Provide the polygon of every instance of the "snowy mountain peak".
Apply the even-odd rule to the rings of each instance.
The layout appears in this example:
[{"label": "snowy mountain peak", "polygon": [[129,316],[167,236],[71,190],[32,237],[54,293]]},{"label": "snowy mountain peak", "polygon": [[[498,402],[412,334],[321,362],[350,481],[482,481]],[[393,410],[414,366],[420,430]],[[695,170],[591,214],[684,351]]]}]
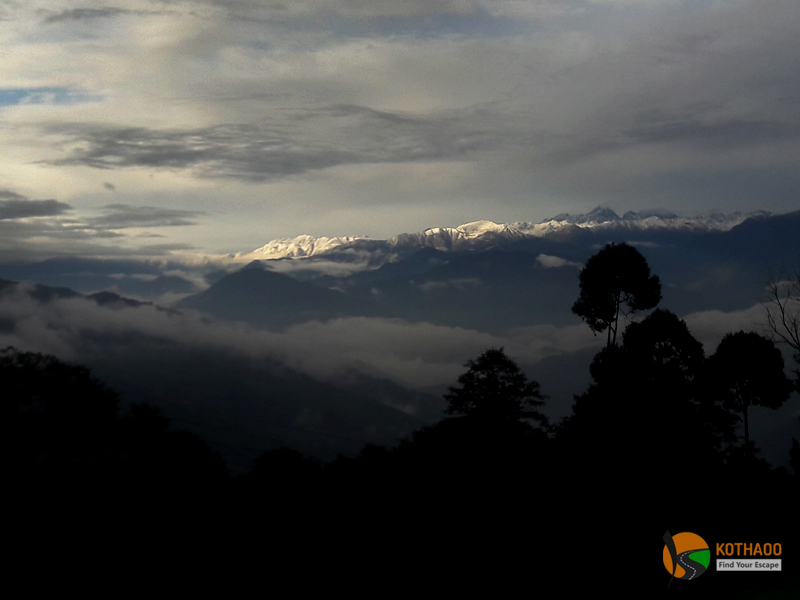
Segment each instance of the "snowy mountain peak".
[{"label": "snowy mountain peak", "polygon": [[622,220],[643,220],[648,218],[655,217],[662,219],[676,219],[681,218],[677,214],[666,209],[656,208],[658,209],[649,209],[641,211],[628,211],[622,216]]},{"label": "snowy mountain peak", "polygon": [[770,215],[764,211],[745,213],[737,212],[726,215],[718,213],[692,217],[684,217],[665,209],[651,209],[639,211],[628,211],[621,218],[611,209],[599,206],[588,213],[579,215],[571,215],[563,213],[534,225],[529,225],[530,235],[543,235],[565,226],[571,225],[583,228],[602,229],[624,228],[630,230],[653,229],[681,229],[697,231],[706,230],[728,231],[750,217]]},{"label": "snowy mountain peak", "polygon": [[486,220],[481,220],[460,225],[454,228],[448,227],[437,227],[426,229],[422,234],[428,236],[438,236],[436,237],[448,236],[454,238],[470,238],[479,237],[490,232],[501,233],[509,228],[505,225]]},{"label": "snowy mountain peak", "polygon": [[[570,230],[585,229],[634,232],[645,230],[662,229],[700,231],[727,231],[751,217],[762,217],[771,214],[764,211],[749,213],[736,212],[728,215],[713,213],[705,216],[683,217],[665,209],[654,209],[627,212],[621,217],[613,210],[607,207],[599,206],[587,213],[575,215],[563,213],[539,223],[521,222],[502,224],[487,220],[474,221],[454,227],[433,227],[417,233],[403,233],[391,239],[371,241],[383,247],[387,257],[402,249],[406,250],[427,247],[445,251],[470,250],[529,237],[545,237],[570,235]],[[266,260],[284,258],[305,258],[325,253],[337,248],[352,246],[355,241],[370,239],[363,236],[319,237],[301,235],[294,238],[283,238],[274,240],[251,252],[234,255],[237,260]],[[363,254],[371,251],[361,243],[359,247]]]},{"label": "snowy mountain peak", "polygon": [[489,232],[501,233],[509,228],[505,225],[486,220],[481,220],[457,226],[459,227],[455,228],[470,237],[479,236]]},{"label": "snowy mountain peak", "polygon": [[601,206],[597,206],[587,214],[571,215],[567,213],[563,213],[545,221],[546,222],[554,221],[557,222],[564,222],[570,224],[598,224],[610,222],[617,222],[622,219],[610,208]]},{"label": "snowy mountain peak", "polygon": [[293,238],[282,238],[273,240],[261,247],[247,253],[236,253],[236,258],[260,259],[297,258],[310,256],[329,251],[341,245],[350,243],[358,239],[366,239],[362,236],[318,237],[307,235],[300,235]]}]

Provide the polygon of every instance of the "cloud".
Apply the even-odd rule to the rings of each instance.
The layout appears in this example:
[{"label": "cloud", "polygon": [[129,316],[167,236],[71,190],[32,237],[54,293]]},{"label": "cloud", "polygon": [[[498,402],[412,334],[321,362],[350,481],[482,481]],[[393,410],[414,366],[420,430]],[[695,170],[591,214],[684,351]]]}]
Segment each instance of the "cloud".
[{"label": "cloud", "polygon": [[463,290],[481,285],[481,280],[478,278],[456,278],[442,281],[428,281],[418,285],[419,289],[428,292],[450,288],[451,289]]},{"label": "cloud", "polygon": [[[31,196],[68,198],[75,209],[98,208],[97,177],[86,176],[86,168],[112,170],[118,188],[151,194],[147,201],[122,194],[125,203],[179,208],[186,196],[225,197],[230,219],[207,227],[216,251],[236,251],[243,232],[279,238],[297,232],[330,235],[358,232],[378,237],[486,218],[501,221],[542,219],[560,211],[579,212],[601,203],[621,211],[661,203],[676,211],[752,208],[753,197],[771,211],[796,209],[799,87],[797,73],[799,15],[793,3],[779,0],[697,3],[491,0],[457,2],[314,0],[279,3],[238,0],[119,3],[87,0],[81,3],[14,5],[18,21],[4,40],[7,95],[1,149],[7,181],[30,181]],[[83,90],[99,103],[21,102],[33,90]],[[187,244],[184,230],[168,234]],[[382,209],[366,215],[365,205]]]},{"label": "cloud", "polygon": [[463,14],[474,11],[479,7],[480,3],[473,0],[409,0],[402,2],[397,2],[393,0],[375,0],[368,2],[357,0],[335,0],[331,2],[325,2],[318,0],[299,2],[303,7],[331,10],[340,14],[357,18],[394,17],[405,17],[425,15]]},{"label": "cloud", "polygon": [[4,189],[0,189],[0,199],[21,200],[27,200],[26,197],[10,190]]},{"label": "cloud", "polygon": [[150,307],[113,309],[96,305],[82,298],[54,301],[46,304],[32,303],[23,285],[13,293],[0,296],[0,321],[14,324],[12,329],[0,334],[1,345],[52,353],[69,360],[95,362],[123,339],[127,340],[127,351],[137,353],[137,346],[170,344],[176,352],[189,351],[219,352],[255,361],[268,357],[321,379],[331,379],[357,365],[366,372],[383,375],[406,384],[424,385],[448,380],[466,359],[497,340],[488,335],[461,329],[383,319],[353,318],[322,323],[312,322],[292,327],[281,333],[254,329],[237,324],[209,322],[191,314],[171,314]]},{"label": "cloud", "polygon": [[581,268],[584,266],[580,263],[570,261],[556,256],[541,254],[539,254],[536,259],[544,268],[556,268],[566,266]]},{"label": "cloud", "polygon": [[[164,257],[177,252],[185,253],[197,250],[192,244],[170,241],[158,244],[144,244],[140,243],[152,237],[130,236],[111,229],[90,224],[86,222],[57,216],[39,218],[35,220],[19,219],[0,220],[0,264],[7,263],[42,261],[56,257],[101,257],[108,259],[123,257],[128,258]],[[139,226],[129,220],[115,223],[121,228]],[[159,226],[152,222],[148,222],[147,227]],[[169,222],[165,219],[162,224]]]},{"label": "cloud", "polygon": [[767,334],[766,319],[766,312],[763,306],[759,304],[743,310],[727,312],[716,310],[705,311],[689,314],[683,318],[693,336],[703,343],[707,355],[712,354],[725,334],[736,332],[740,330],[757,332],[763,335]]},{"label": "cloud", "polygon": [[[196,0],[196,4],[205,4],[226,10],[232,18],[248,18],[266,22],[274,21],[285,22],[312,20],[322,26],[334,26],[329,22],[334,20],[377,21],[390,19],[399,20],[413,20],[446,16],[457,17],[476,13],[489,14],[484,6],[496,4],[496,0],[415,0],[295,0],[291,2],[259,2],[255,0]],[[319,23],[319,19],[327,19],[328,23]],[[180,4],[169,0],[168,3]]]},{"label": "cloud", "polygon": [[14,324],[0,333],[0,348],[11,344],[22,349],[54,353],[65,359],[95,363],[107,352],[119,352],[113,348],[126,339],[126,350],[135,353],[138,345],[171,346],[177,352],[190,351],[217,352],[255,362],[268,357],[321,380],[332,380],[353,369],[392,380],[402,385],[415,388],[452,383],[463,370],[464,363],[489,347],[505,347],[509,356],[523,364],[533,364],[546,357],[596,346],[600,343],[583,324],[569,327],[541,326],[519,329],[502,336],[467,329],[385,318],[354,317],[321,322],[313,321],[292,326],[278,332],[257,329],[238,323],[214,322],[190,312],[172,313],[149,307],[115,309],[102,307],[82,298],[54,301],[44,304],[32,302],[23,286],[13,292],[0,295],[0,322]]},{"label": "cloud", "polygon": [[0,221],[6,220],[23,219],[33,217],[44,217],[60,215],[73,209],[70,205],[56,200],[30,200],[19,194],[8,190],[0,190]]},{"label": "cloud", "polygon": [[79,8],[66,10],[61,12],[49,15],[44,19],[44,23],[50,24],[62,21],[80,21],[111,17],[132,12],[128,10],[116,7],[104,7],[100,8]]},{"label": "cloud", "polygon": [[[392,319],[360,317],[299,324],[280,332],[254,329],[243,324],[214,322],[188,312],[175,314],[152,307],[99,306],[82,297],[34,302],[28,294],[32,288],[22,285],[0,294],[0,347],[12,345],[22,350],[48,353],[101,370],[109,369],[144,393],[191,399],[208,398],[219,392],[192,387],[214,385],[215,368],[225,385],[235,384],[247,390],[250,382],[230,376],[286,367],[325,382],[343,383],[357,373],[388,379],[412,389],[452,385],[465,369],[464,363],[489,347],[504,347],[508,355],[529,372],[537,373],[537,364],[542,361],[542,375],[552,389],[545,387],[544,394],[554,394],[547,407],[555,417],[569,413],[572,395],[585,389],[590,356],[604,345],[602,337],[594,337],[584,323],[566,326],[542,325],[516,329],[504,335],[494,335],[465,329]],[[755,306],[740,312],[705,311],[685,317],[691,333],[705,344],[706,353],[710,355],[725,332],[757,328],[764,317],[760,306]],[[580,376],[571,372],[581,368]]]},{"label": "cloud", "polygon": [[134,206],[126,204],[112,204],[104,207],[105,215],[87,220],[93,227],[99,229],[118,229],[131,228],[187,226],[197,224],[192,218],[205,214],[201,211],[160,208],[148,206]]},{"label": "cloud", "polygon": [[208,4],[225,10],[234,18],[248,18],[264,21],[294,22],[313,21],[321,26],[336,27],[331,21],[358,21],[383,24],[387,21],[405,21],[420,26],[429,25],[433,21],[447,17],[452,19],[473,17],[485,20],[502,17],[522,19],[560,16],[587,6],[585,0],[370,0],[296,0],[284,3],[280,2],[263,3],[252,0],[197,0],[198,4]]},{"label": "cloud", "polygon": [[[53,241],[70,239],[75,240],[83,240],[119,237],[119,233],[91,228],[73,220],[57,219],[44,219],[33,221],[8,219],[0,221],[0,233],[3,237],[0,246],[3,242],[20,241],[46,238]],[[26,254],[21,252],[18,258]],[[48,247],[48,251],[53,250]]]},{"label": "cloud", "polygon": [[[676,11],[658,31],[647,31],[660,21],[644,7],[632,17],[631,30],[616,40],[587,24],[580,36],[570,36],[556,28],[536,36],[514,36],[500,49],[471,39],[439,41],[415,46],[401,40],[376,39],[369,48],[327,39],[317,51],[304,46],[280,59],[268,49],[228,54],[242,72],[264,71],[266,80],[237,78],[228,92],[241,99],[268,86],[277,96],[265,101],[274,109],[268,120],[179,129],[149,127],[128,144],[122,139],[125,127],[110,127],[105,134],[71,132],[68,138],[82,148],[55,159],[58,163],[110,168],[180,169],[198,176],[259,182],[346,165],[490,159],[501,164],[510,185],[529,189],[525,173],[534,183],[537,197],[555,194],[572,199],[595,194],[632,200],[643,187],[661,199],[675,189],[720,190],[719,199],[727,195],[721,183],[745,165],[752,166],[755,151],[762,162],[781,162],[761,149],[796,146],[798,127],[792,111],[772,96],[795,97],[791,76],[775,77],[773,73],[790,73],[797,47],[780,32],[772,41],[775,56],[766,72],[754,58],[764,45],[746,38],[734,39],[738,10],[722,10],[713,24],[704,12],[695,24]],[[457,106],[458,91],[470,93],[479,81],[490,81],[497,90],[493,102],[471,110],[461,107],[437,112],[370,108],[385,105],[391,95],[413,107],[424,93],[434,101]],[[347,100],[351,103],[323,107],[312,101],[307,111],[286,111],[293,98],[325,98],[326,91],[337,100]],[[768,171],[775,182],[791,176],[777,163]],[[755,85],[757,79],[769,76],[769,93]],[[490,172],[496,165],[482,161],[480,170]],[[497,83],[493,78],[506,70],[508,74]],[[391,81],[403,81],[405,91]],[[468,56],[473,69],[464,68]]]},{"label": "cloud", "polygon": [[[204,215],[205,211],[151,207],[125,204],[110,204],[101,208],[104,214],[97,217],[82,218],[74,216],[74,209],[70,204],[52,199],[48,200],[30,200],[23,195],[7,189],[0,189],[0,261],[32,261],[55,256],[110,256],[131,255],[149,256],[193,248],[190,243],[170,242],[145,246],[130,244],[132,238],[117,231],[132,228],[172,227],[196,225],[195,218]],[[108,246],[108,241],[127,242],[123,245],[115,247]],[[143,234],[150,237],[154,234]]]},{"label": "cloud", "polygon": [[659,119],[643,115],[639,123],[623,133],[632,141],[643,144],[686,143],[710,150],[740,147],[744,145],[752,145],[790,140],[797,140],[800,136],[800,123],[788,123],[777,121],[759,120],[740,118],[719,118],[707,121],[699,119],[695,116],[681,119],[673,119],[666,117]]},{"label": "cloud", "polygon": [[473,109],[468,109],[427,116],[418,116],[351,105],[337,105],[310,111],[284,111],[284,115],[256,124],[223,125],[193,130],[163,130],[76,124],[48,125],[46,133],[61,135],[71,144],[78,145],[64,158],[47,161],[53,165],[82,165],[102,169],[145,167],[160,169],[189,169],[198,176],[260,181],[343,165],[378,163],[401,163],[428,160],[459,160],[475,152],[523,142],[510,132],[488,130],[485,125],[476,121]]}]

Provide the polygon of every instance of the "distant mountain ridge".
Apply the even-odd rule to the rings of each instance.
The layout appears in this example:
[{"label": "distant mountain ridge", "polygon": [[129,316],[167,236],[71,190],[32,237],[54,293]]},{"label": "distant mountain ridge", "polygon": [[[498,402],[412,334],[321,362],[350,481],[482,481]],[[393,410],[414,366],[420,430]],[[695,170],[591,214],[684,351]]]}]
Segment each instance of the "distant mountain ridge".
[{"label": "distant mountain ridge", "polygon": [[452,228],[434,228],[385,240],[357,239],[311,256],[265,260],[262,255],[239,271],[214,282],[208,290],[182,299],[174,308],[196,310],[222,319],[244,321],[260,327],[280,328],[307,321],[357,317],[397,319],[504,335],[511,328],[573,324],[576,318],[569,309],[578,293],[578,273],[582,265],[605,244],[625,242],[640,248],[654,273],[662,277],[664,305],[680,315],[707,310],[733,311],[749,308],[763,296],[763,280],[769,269],[788,257],[800,256],[800,211],[777,215],[761,212],[688,218],[663,211],[630,212],[621,217],[609,209],[599,208],[587,215],[564,215],[539,224],[479,221]]},{"label": "distant mountain ridge", "polygon": [[[67,288],[33,284],[34,276],[0,278],[0,333],[33,347],[41,339],[71,345],[104,380],[128,393],[131,402],[144,396],[160,399],[171,417],[200,424],[202,436],[219,444],[231,464],[247,465],[252,455],[231,432],[246,426],[247,448],[261,437],[265,449],[272,444],[303,444],[322,457],[369,443],[386,443],[436,419],[443,407],[441,399],[399,390],[400,373],[411,381],[450,361],[466,361],[479,343],[515,346],[556,406],[569,407],[575,394],[589,386],[589,365],[594,350],[580,340],[591,332],[570,309],[579,294],[579,268],[605,244],[625,242],[637,247],[662,283],[662,307],[697,323],[729,318],[724,314],[750,310],[762,300],[768,271],[800,257],[800,211],[774,215],[764,212],[686,218],[662,210],[619,214],[599,208],[586,215],[561,215],[538,224],[478,221],[453,228],[434,228],[385,240],[341,237],[336,245],[307,236],[300,251],[270,261],[265,253],[246,264],[229,264],[205,277],[208,287],[168,304],[163,335],[149,326],[157,306],[119,296],[121,279],[107,277],[108,289],[77,292]],[[81,261],[47,261],[35,274],[95,272],[117,274],[130,267],[117,262],[107,266]],[[317,365],[336,364],[341,360],[351,361],[345,376],[316,373]],[[151,283],[176,276],[175,264]],[[214,411],[204,418],[195,408],[205,406]],[[82,296],[96,303],[96,309],[76,299]],[[82,318],[98,326],[81,327]]]},{"label": "distant mountain ridge", "polygon": [[304,258],[337,252],[412,251],[426,247],[447,251],[459,251],[489,247],[498,243],[519,241],[528,238],[555,238],[567,236],[579,229],[637,232],[646,230],[703,231],[728,231],[750,218],[772,216],[768,211],[736,212],[730,214],[714,213],[701,216],[685,217],[664,209],[629,211],[620,217],[610,208],[599,206],[588,213],[575,215],[564,213],[537,223],[523,221],[504,224],[483,220],[463,224],[456,227],[434,227],[415,233],[402,233],[387,240],[374,240],[365,236],[317,237],[307,235],[273,240],[253,251],[234,254],[234,258],[249,260],[272,260],[290,258]]}]

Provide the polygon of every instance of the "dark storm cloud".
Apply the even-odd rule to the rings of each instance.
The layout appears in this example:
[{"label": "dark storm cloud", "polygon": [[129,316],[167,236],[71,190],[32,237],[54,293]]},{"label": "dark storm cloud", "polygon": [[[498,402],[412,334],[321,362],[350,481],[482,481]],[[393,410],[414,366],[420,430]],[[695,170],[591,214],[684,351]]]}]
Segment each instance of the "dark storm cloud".
[{"label": "dark storm cloud", "polygon": [[426,160],[460,159],[473,152],[501,147],[520,142],[518,133],[486,123],[487,114],[483,120],[475,109],[453,111],[433,116],[413,116],[343,104],[314,111],[293,111],[257,124],[230,124],[190,130],[163,130],[77,124],[52,125],[46,128],[47,132],[62,135],[80,147],[71,151],[69,156],[49,162],[58,165],[82,165],[102,169],[145,167],[161,169],[190,169],[198,176],[259,181],[341,165],[380,163],[402,163]]},{"label": "dark storm cloud", "polygon": [[117,229],[147,227],[185,226],[197,224],[192,218],[205,214],[201,211],[162,208],[147,206],[135,206],[124,204],[111,204],[104,208],[106,215],[88,220],[91,226],[98,229]]},{"label": "dark storm cloud", "polygon": [[20,194],[7,190],[0,190],[0,221],[37,217],[57,216],[73,208],[68,204],[51,199],[47,200],[30,200]]}]

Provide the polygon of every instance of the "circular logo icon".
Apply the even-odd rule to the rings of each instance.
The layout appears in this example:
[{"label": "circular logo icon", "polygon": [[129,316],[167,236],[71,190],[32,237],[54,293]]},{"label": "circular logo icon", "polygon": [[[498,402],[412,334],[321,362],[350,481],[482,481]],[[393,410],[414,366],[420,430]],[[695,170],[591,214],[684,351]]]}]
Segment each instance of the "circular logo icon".
[{"label": "circular logo icon", "polygon": [[665,543],[663,550],[663,560],[665,568],[676,578],[684,580],[693,580],[703,574],[708,568],[710,561],[710,551],[708,545],[703,538],[696,534],[689,532],[683,532],[672,536],[666,535],[664,539]]}]

